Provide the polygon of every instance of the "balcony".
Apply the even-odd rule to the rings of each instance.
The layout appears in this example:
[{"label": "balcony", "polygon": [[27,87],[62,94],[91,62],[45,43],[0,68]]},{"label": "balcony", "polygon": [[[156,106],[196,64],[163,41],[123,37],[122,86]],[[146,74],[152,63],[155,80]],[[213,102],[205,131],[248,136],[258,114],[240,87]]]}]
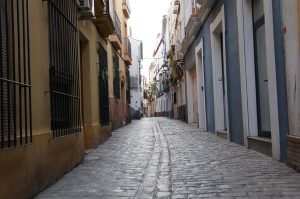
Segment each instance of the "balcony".
[{"label": "balcony", "polygon": [[181,52],[184,56],[186,54],[190,46],[194,40],[200,28],[201,28],[210,12],[210,11],[216,2],[216,0],[197,0],[197,4],[198,3],[202,6],[198,9],[193,11],[192,16],[191,14],[185,29],[185,37],[182,42],[181,44],[182,48],[181,47]]},{"label": "balcony", "polygon": [[121,30],[121,23],[119,18],[116,12],[115,11],[114,18],[115,30],[109,37],[109,39],[112,45],[116,50],[120,50],[122,49]]},{"label": "balcony", "polygon": [[[100,0],[96,0],[95,3],[96,8],[99,8],[99,9],[97,9],[97,13],[100,12],[100,14],[96,14],[96,18],[94,21],[99,33],[102,37],[106,38],[111,34],[114,32],[115,28],[114,29],[114,24],[112,18],[110,14],[110,5],[109,0]],[[100,1],[104,4],[104,6],[102,10],[103,11],[99,10],[101,8],[101,5]],[[99,3],[96,3],[97,2]]]},{"label": "balcony", "polygon": [[124,60],[127,65],[132,65],[132,61],[131,50],[131,44],[129,39],[127,37],[126,42],[126,51],[124,53]]},{"label": "balcony", "polygon": [[130,10],[129,0],[123,0],[122,7],[123,12],[126,18],[128,19],[130,16],[131,8]]}]

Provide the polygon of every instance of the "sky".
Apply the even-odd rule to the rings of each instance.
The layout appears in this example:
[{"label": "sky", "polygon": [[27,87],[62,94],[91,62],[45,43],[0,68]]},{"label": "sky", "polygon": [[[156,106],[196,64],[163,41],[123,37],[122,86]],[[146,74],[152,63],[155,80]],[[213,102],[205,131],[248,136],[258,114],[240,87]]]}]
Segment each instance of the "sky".
[{"label": "sky", "polygon": [[130,8],[131,6],[130,24],[132,31],[132,37],[139,40],[143,41],[144,54],[143,67],[143,75],[148,78],[148,69],[150,65],[153,60],[148,58],[152,58],[152,56],[155,46],[157,34],[161,32],[162,26],[162,17],[167,14],[171,0],[129,0]]}]

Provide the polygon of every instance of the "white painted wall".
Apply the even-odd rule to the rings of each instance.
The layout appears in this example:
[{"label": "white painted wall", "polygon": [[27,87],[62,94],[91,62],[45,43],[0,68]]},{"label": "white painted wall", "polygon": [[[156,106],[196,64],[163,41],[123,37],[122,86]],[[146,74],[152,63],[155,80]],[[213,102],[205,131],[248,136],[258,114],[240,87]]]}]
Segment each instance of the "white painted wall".
[{"label": "white painted wall", "polygon": [[298,8],[299,1],[283,0],[283,19],[284,27],[286,28],[286,32],[284,36],[285,44],[285,51],[286,73],[287,93],[288,107],[289,129],[289,134],[295,136],[300,136],[300,91],[300,69],[299,42],[298,15],[300,14]]},{"label": "white painted wall", "polygon": [[[141,78],[139,74],[140,72],[140,64],[139,62],[141,58],[140,49],[141,44],[142,42],[133,38],[129,38],[131,45],[132,61],[132,65],[129,67],[130,77],[134,77],[138,78],[138,81],[139,83],[139,78]],[[141,103],[143,100],[141,93],[142,93],[142,89],[140,84],[138,83],[138,87],[137,89],[132,89],[130,90],[131,98],[131,105],[130,103],[131,108],[132,108],[137,111],[140,110],[142,110]]]},{"label": "white painted wall", "polygon": [[192,14],[192,8],[193,0],[184,0],[183,2],[184,8],[183,6],[184,10],[184,27],[186,27],[188,23],[188,21],[190,17]]}]

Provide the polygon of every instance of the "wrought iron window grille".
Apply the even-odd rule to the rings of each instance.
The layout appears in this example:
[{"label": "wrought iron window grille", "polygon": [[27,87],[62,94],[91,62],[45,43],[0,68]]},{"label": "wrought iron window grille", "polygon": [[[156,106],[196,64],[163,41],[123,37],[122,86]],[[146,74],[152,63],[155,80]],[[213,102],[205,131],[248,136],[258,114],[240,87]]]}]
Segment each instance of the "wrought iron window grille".
[{"label": "wrought iron window grille", "polygon": [[130,90],[131,86],[129,85],[131,85],[130,74],[131,73],[127,72],[127,83],[126,96],[126,100],[129,105],[131,102],[131,95]]},{"label": "wrought iron window grille", "polygon": [[120,79],[119,62],[119,58],[117,54],[115,53],[113,56],[114,73],[114,78],[113,82],[114,94],[115,98],[120,99]]},{"label": "wrought iron window grille", "polygon": [[0,42],[0,47],[1,51],[0,56],[0,145],[1,149],[6,149],[20,146],[32,143],[32,126],[31,91],[30,60],[29,18],[28,15],[28,0],[0,0],[0,20],[1,24],[0,29],[0,33],[1,37]]},{"label": "wrought iron window grille", "polygon": [[77,18],[77,12],[76,1],[72,0],[48,0],[49,35],[50,61],[50,87],[51,111],[51,128],[53,132],[53,137],[59,137],[81,132],[80,101],[79,70],[78,53],[79,39],[78,41]]},{"label": "wrought iron window grille", "polygon": [[100,115],[100,123],[102,126],[106,126],[109,125],[110,122],[109,117],[109,101],[108,82],[108,76],[107,69],[108,71],[107,62],[107,53],[105,49],[99,44],[101,43],[97,43],[97,48],[98,56],[99,64],[98,62],[99,72],[98,76],[99,82],[99,103],[100,109],[99,107]]}]

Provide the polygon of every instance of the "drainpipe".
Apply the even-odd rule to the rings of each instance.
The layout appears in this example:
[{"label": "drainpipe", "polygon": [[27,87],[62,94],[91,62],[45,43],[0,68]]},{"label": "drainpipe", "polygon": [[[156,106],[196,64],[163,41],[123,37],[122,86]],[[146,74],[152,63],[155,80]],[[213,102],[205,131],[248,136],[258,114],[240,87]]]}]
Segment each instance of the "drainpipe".
[{"label": "drainpipe", "polygon": [[185,73],[184,77],[185,75],[185,81],[184,79],[185,85],[185,98],[186,102],[185,115],[185,119],[188,124],[188,110],[187,95],[187,70],[185,69],[184,73]]}]

